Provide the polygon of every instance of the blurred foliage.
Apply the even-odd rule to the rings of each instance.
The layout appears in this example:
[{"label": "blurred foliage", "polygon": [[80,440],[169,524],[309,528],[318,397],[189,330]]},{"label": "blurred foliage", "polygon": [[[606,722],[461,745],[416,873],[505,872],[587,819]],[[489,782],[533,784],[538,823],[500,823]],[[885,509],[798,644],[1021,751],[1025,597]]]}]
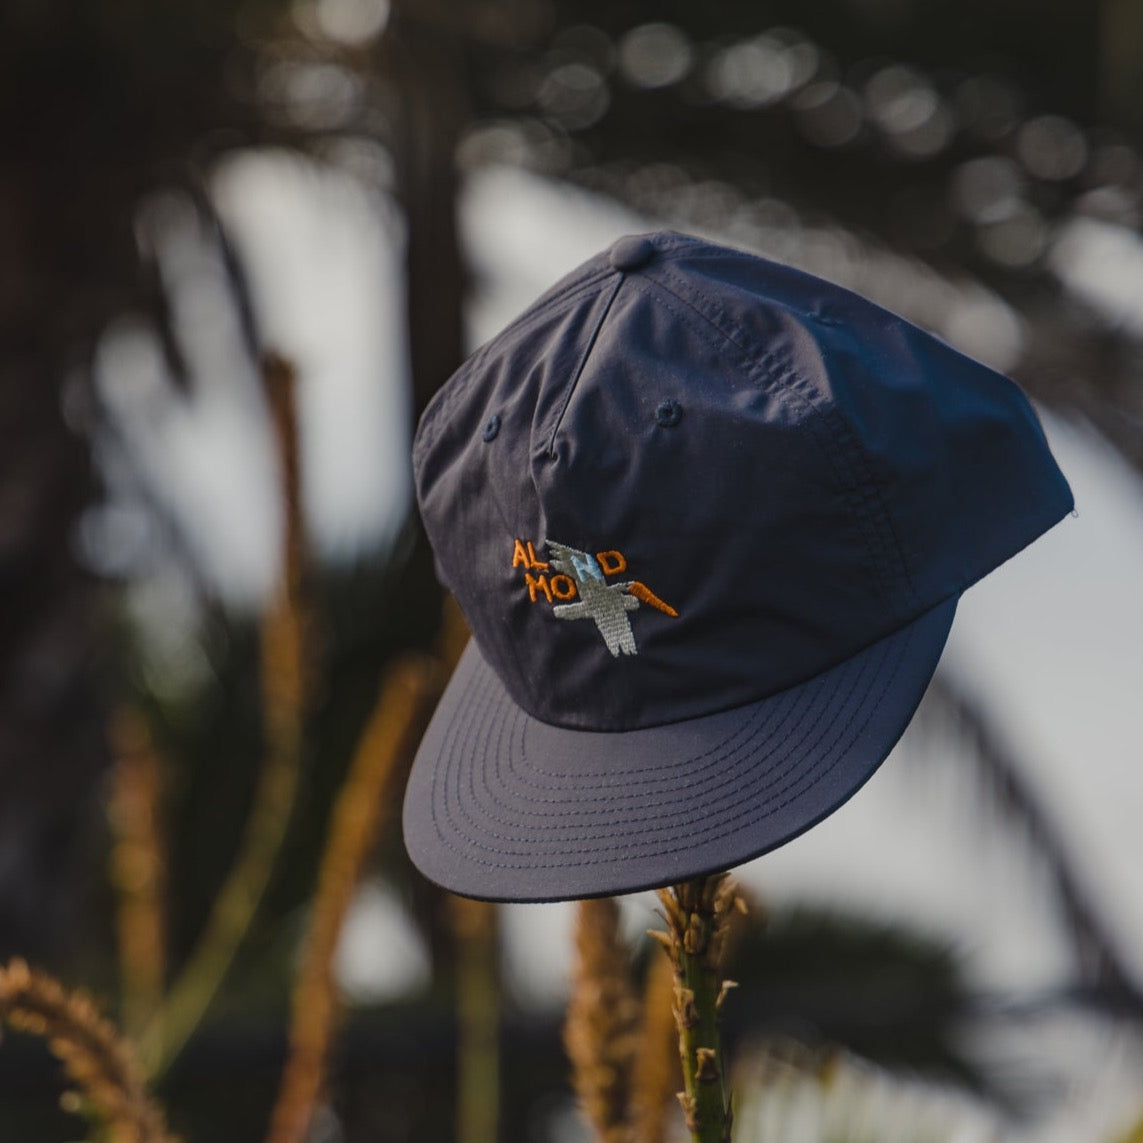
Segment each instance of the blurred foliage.
[{"label": "blurred foliage", "polygon": [[988,1110],[954,1090],[889,1074],[846,1052],[814,1053],[795,1043],[779,1041],[745,1061],[738,1074],[740,1139],[745,1143],[774,1139],[813,1143],[951,1143],[962,1139],[1001,1140],[1004,1129]]},{"label": "blurred foliage", "polygon": [[[727,999],[723,1019],[731,1057],[749,1049],[759,1034],[822,1049],[835,1045],[887,1069],[904,1067],[1008,1104],[1014,1094],[995,1083],[964,1047],[965,1031],[981,1014],[981,1004],[966,982],[961,960],[954,950],[934,938],[859,916],[801,906],[772,909],[752,901],[747,919],[734,927],[727,947],[725,973],[739,988]],[[640,974],[647,975],[658,955],[657,945],[647,940],[638,947],[637,963]]]}]

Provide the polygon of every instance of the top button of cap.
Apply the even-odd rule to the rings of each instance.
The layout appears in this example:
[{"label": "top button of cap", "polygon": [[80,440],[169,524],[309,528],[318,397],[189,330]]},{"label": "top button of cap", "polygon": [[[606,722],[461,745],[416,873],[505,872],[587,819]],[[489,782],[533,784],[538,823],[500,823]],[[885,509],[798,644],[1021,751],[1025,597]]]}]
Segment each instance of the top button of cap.
[{"label": "top button of cap", "polygon": [[609,257],[610,263],[613,268],[620,271],[634,271],[649,262],[655,253],[655,247],[648,238],[641,236],[628,236],[617,241],[611,249]]}]

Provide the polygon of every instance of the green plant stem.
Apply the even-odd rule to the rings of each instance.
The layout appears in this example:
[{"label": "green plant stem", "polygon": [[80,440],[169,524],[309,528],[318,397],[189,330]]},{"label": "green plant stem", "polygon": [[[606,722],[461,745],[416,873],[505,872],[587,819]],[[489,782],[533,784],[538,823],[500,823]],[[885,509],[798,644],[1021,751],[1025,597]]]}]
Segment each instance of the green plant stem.
[{"label": "green plant stem", "polygon": [[728,986],[722,980],[720,962],[727,917],[736,900],[732,887],[723,874],[688,881],[659,892],[668,924],[668,932],[660,938],[672,962],[675,974],[674,1009],[685,1090],[678,1094],[692,1143],[730,1143],[732,1114],[727,1095],[718,1023],[720,1008]]},{"label": "green plant stem", "polygon": [[162,1074],[177,1057],[217,994],[262,901],[285,836],[301,774],[297,737],[291,736],[266,761],[240,855],[215,902],[208,924],[162,1007],[140,1039],[140,1053],[146,1074],[152,1080]]},{"label": "green plant stem", "polygon": [[684,1018],[678,1020],[685,1093],[684,1111],[694,1140],[704,1143],[729,1138],[729,1118],[722,1072],[716,1005],[720,983],[701,957],[684,952],[681,959],[681,982],[679,1010]]}]

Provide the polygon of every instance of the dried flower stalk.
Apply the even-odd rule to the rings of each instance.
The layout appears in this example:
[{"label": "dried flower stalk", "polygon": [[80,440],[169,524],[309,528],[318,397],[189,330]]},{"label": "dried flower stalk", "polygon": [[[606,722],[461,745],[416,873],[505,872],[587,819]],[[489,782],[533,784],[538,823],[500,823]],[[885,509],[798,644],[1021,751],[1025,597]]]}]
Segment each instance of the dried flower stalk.
[{"label": "dried flower stalk", "polygon": [[499,1017],[500,1005],[500,955],[498,914],[495,904],[449,894],[448,899],[449,915],[457,947],[458,1087],[456,1134],[457,1143],[495,1143],[499,1137],[500,1089]]},{"label": "dried flower stalk", "polygon": [[723,980],[721,971],[722,955],[732,913],[747,908],[734,883],[723,873],[692,880],[658,891],[667,923],[667,933],[651,933],[665,948],[675,973],[674,1008],[685,1089],[678,1096],[693,1143],[730,1143],[732,1121],[717,1022],[722,1003],[733,982]]},{"label": "dried flower stalk", "polygon": [[203,932],[162,1007],[139,1041],[144,1064],[152,1078],[162,1073],[178,1055],[214,999],[257,913],[286,833],[300,781],[309,626],[303,595],[304,544],[293,368],[281,358],[267,354],[262,371],[281,461],[286,524],[283,575],[276,596],[261,626],[261,652],[265,754],[251,813],[237,858],[217,896]]},{"label": "dried flower stalk", "polygon": [[677,1031],[673,1012],[674,970],[669,958],[655,956],[648,967],[642,1006],[642,1021],[634,1068],[631,1105],[634,1122],[634,1143],[666,1143],[671,1111],[677,1108],[675,1096],[682,1082]]},{"label": "dried flower stalk", "polygon": [[602,1143],[629,1143],[634,1138],[631,1111],[634,1068],[639,1036],[639,1003],[632,986],[628,952],[620,933],[620,911],[614,897],[580,901],[577,906],[572,987],[564,1033],[565,1046],[573,1067],[573,1084],[583,1110]]},{"label": "dried flower stalk", "polygon": [[431,660],[410,656],[391,667],[382,681],[377,702],[358,743],[350,768],[332,811],[303,958],[293,993],[289,1054],[267,1137],[268,1143],[300,1143],[305,1138],[324,1082],[327,1059],[339,1008],[332,966],[342,926],[364,863],[392,798],[393,785],[402,763],[415,746],[440,689],[440,672]]},{"label": "dried flower stalk", "polygon": [[102,1121],[108,1143],[173,1143],[173,1137],[168,1134],[161,1109],[148,1097],[136,1057],[109,1021],[101,1016],[91,998],[79,991],[68,992],[56,980],[41,972],[31,970],[25,962],[16,958],[0,970],[0,1016],[14,1030],[43,1037],[79,1091],[65,1102]]},{"label": "dried flower stalk", "polygon": [[1130,1127],[1125,1134],[1121,1135],[1116,1141],[1116,1143],[1143,1143],[1143,1115],[1142,1117]]},{"label": "dried flower stalk", "polygon": [[166,931],[164,912],[165,863],[160,816],[162,793],[162,766],[145,719],[137,710],[125,706],[114,715],[108,732],[115,761],[108,812],[113,838],[110,859],[112,883],[117,893],[117,920],[123,1023],[128,1035],[137,1035],[160,1006],[165,976]]},{"label": "dried flower stalk", "polygon": [[455,598],[451,595],[446,595],[442,603],[441,616],[441,628],[437,643],[437,653],[444,669],[446,678],[452,674],[470,638],[470,632],[465,619]]}]

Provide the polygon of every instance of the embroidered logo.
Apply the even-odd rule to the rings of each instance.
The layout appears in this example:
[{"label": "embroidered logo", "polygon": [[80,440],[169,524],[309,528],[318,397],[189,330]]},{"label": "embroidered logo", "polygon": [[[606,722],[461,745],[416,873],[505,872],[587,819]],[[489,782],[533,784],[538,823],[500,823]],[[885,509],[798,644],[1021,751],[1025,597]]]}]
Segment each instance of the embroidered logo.
[{"label": "embroidered logo", "polygon": [[678,612],[658,597],[641,581],[631,580],[608,583],[606,577],[618,575],[627,570],[627,561],[621,552],[614,550],[603,551],[592,554],[549,540],[546,545],[550,554],[550,563],[537,559],[532,541],[514,541],[512,568],[525,568],[525,585],[532,603],[542,597],[553,605],[552,612],[558,619],[569,620],[588,618],[593,620],[612,656],[635,655],[638,651],[627,612],[638,609],[642,602],[672,617],[678,617]]}]

